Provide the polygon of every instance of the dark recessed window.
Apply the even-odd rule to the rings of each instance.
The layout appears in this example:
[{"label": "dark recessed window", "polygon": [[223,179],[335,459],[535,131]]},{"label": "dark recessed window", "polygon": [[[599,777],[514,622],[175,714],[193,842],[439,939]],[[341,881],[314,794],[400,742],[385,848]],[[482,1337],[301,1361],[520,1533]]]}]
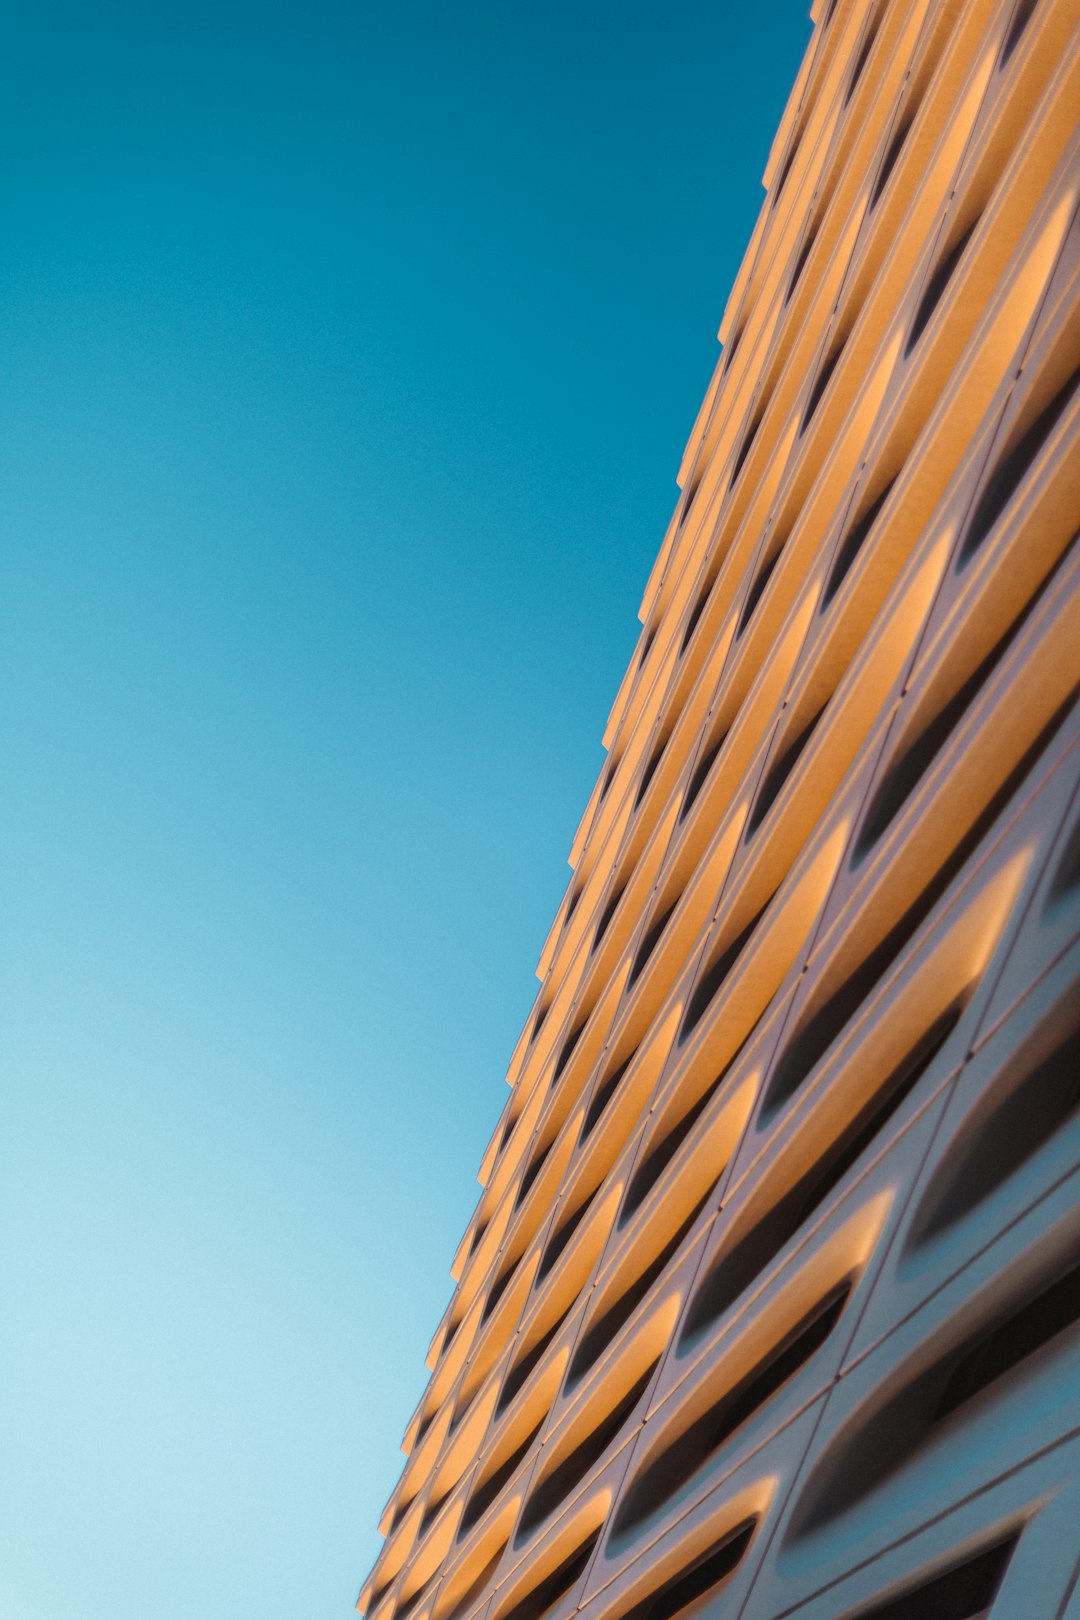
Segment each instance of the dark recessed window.
[{"label": "dark recessed window", "polygon": [[506,1459],[473,1491],[464,1508],[457,1534],[458,1539],[478,1521],[519,1467],[538,1435],[546,1419],[542,1419]]},{"label": "dark recessed window", "polygon": [[764,417],[767,401],[760,408],[754,417],[742,440],[739,450],[736,456],[729,483],[729,489],[734,486],[749,454]]},{"label": "dark recessed window", "polygon": [[772,765],[758,789],[748,818],[744,836],[746,842],[750,841],[782,790],[815,730],[823,710],[818,711],[786,746]]},{"label": "dark recessed window", "polygon": [[596,1196],[597,1188],[588,1195],[569,1216],[565,1218],[548,1239],[537,1269],[536,1281],[537,1285],[544,1279],[564,1252]]},{"label": "dark recessed window", "polygon": [[571,1590],[583,1574],[600,1534],[599,1528],[589,1538],[580,1550],[567,1559],[515,1604],[498,1616],[498,1620],[539,1620]]},{"label": "dark recessed window", "polygon": [[834,598],[860,552],[889,496],[896,481],[894,476],[884,487],[869,505],[865,507],[844,536],[838,547],[822,593],[821,610],[825,610]]},{"label": "dark recessed window", "polygon": [[600,1082],[592,1098],[583,1120],[580,1133],[579,1142],[584,1143],[591,1134],[615,1093],[623,1077],[636,1054],[637,1047],[630,1055],[615,1065]]},{"label": "dark recessed window", "polygon": [[916,1587],[870,1610],[859,1607],[856,1620],[988,1620],[995,1597],[1019,1538],[1017,1534]]},{"label": "dark recessed window", "polygon": [[524,1505],[514,1539],[516,1545],[521,1545],[566,1498],[599,1461],[642,1398],[656,1369],[655,1361],[608,1416],[593,1428],[584,1441],[539,1482]]},{"label": "dark recessed window", "polygon": [[960,1019],[965,1002],[961,999],[934,1021],[835,1140],[819,1154],[813,1165],[768,1212],[722,1248],[697,1286],[678,1339],[677,1353],[683,1356],[762,1274],[808,1221],[877,1138],[934,1061]]},{"label": "dark recessed window", "polygon": [[876,40],[883,8],[879,5],[872,17],[867,28],[865,39],[857,57],[850,77],[844,99],[844,107],[849,104],[860,80]]},{"label": "dark recessed window", "polygon": [[632,988],[637,981],[651,957],[678,903],[676,898],[655,917],[637,951],[629,972],[627,988]]},{"label": "dark recessed window", "polygon": [[683,1017],[679,1037],[680,1042],[684,1042],[701,1021],[759,923],[772,898],[772,894],[730,943],[723,947],[699,976]]},{"label": "dark recessed window", "polygon": [[592,951],[596,950],[603,938],[611,921],[615,914],[621,901],[625,888],[625,883],[614,887],[598,922],[592,945]]},{"label": "dark recessed window", "polygon": [[800,425],[800,436],[804,433],[809,425],[826,390],[842,354],[846,341],[846,333],[835,343],[822,363],[810,393]]},{"label": "dark recessed window", "polygon": [[876,207],[884,191],[905,143],[913,123],[917,108],[911,108],[901,121],[892,138],[883,159],[870,197],[869,206],[871,211]]},{"label": "dark recessed window", "polygon": [[846,1280],[817,1304],[748,1374],[680,1435],[674,1438],[648,1461],[622,1499],[612,1527],[612,1537],[619,1537],[643,1522],[687,1484],[707,1461],[801,1369],[827,1340],[839,1320],[853,1285]]},{"label": "dark recessed window", "polygon": [[655,1592],[635,1606],[621,1620],[674,1620],[693,1605],[696,1613],[707,1612],[699,1600],[707,1596],[711,1599],[717,1596],[746,1554],[756,1529],[757,1519],[750,1519],[724,1537],[720,1544],[711,1546],[681,1572],[667,1581]]},{"label": "dark recessed window", "polygon": [[915,314],[904,350],[905,358],[912,353],[942,298],[962,257],[977,224],[977,219],[967,227],[944,253],[928,282]]},{"label": "dark recessed window", "polygon": [[1006,66],[1020,41],[1037,7],[1037,0],[1019,0],[1007,34],[1003,43],[998,65],[1000,70]]},{"label": "dark recessed window", "polygon": [[686,789],[679,817],[680,823],[687,816],[705,784],[715,761],[721,750],[728,734],[726,728],[718,734],[701,755]]},{"label": "dark recessed window", "polygon": [[1012,436],[996,460],[994,468],[977,501],[958,548],[957,565],[963,568],[980,548],[1011,500],[1015,492],[1075,395],[1080,378],[1080,367],[1071,374],[1025,430]]}]

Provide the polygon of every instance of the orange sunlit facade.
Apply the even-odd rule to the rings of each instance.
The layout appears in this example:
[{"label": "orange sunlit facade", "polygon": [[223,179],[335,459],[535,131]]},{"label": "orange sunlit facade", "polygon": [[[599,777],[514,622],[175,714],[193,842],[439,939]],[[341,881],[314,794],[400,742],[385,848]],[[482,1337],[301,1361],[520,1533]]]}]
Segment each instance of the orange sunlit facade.
[{"label": "orange sunlit facade", "polygon": [[1080,1620],[1080,606],[1078,0],[824,0],[765,172],[765,201],[721,325],[722,354],[683,457],[680,498],[641,603],[642,635],[607,722],[607,759],[570,851],[573,877],[539,961],[540,995],[508,1069],[509,1102],[479,1172],[483,1193],[451,1268],[457,1286],[429,1351],[430,1383],[405,1433],[406,1465],[380,1525],[386,1542],[359,1601],[370,1620],[673,1620],[678,1615],[811,1620]]}]

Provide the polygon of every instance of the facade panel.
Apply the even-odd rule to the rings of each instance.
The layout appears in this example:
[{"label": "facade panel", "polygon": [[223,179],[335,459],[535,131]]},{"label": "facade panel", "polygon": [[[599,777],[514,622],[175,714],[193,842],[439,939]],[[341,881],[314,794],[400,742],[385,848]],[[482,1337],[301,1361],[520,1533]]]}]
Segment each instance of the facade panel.
[{"label": "facade panel", "polygon": [[644,630],[607,722],[607,760],[572,845],[573,877],[541,956],[539,997],[510,1063],[507,1109],[481,1163],[482,1195],[452,1267],[458,1285],[429,1350],[430,1384],[405,1433],[406,1465],[380,1524],[386,1541],[358,1605],[373,1620],[660,1620],[700,1611],[749,1620],[1073,1615],[1080,1569],[1080,467],[1078,438],[1080,5],[1062,0],[825,0],[773,148],[763,207],[720,328],[723,352],[683,457],[679,500],[639,610]]}]

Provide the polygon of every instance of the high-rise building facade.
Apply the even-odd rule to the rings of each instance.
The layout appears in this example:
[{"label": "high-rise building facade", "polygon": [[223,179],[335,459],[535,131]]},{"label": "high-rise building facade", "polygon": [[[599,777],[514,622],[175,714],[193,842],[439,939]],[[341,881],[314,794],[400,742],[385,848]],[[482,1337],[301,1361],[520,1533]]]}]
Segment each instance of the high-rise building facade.
[{"label": "high-rise building facade", "polygon": [[429,1350],[430,1383],[405,1435],[406,1466],[381,1522],[386,1542],[359,1603],[371,1620],[669,1620],[682,1615],[811,1620],[1080,1620],[1080,683],[1080,456],[1077,451],[1080,284],[1078,0],[824,0],[765,173],[765,203],[723,317],[722,355],[686,449],[679,501],[644,595],[642,637],[609,716],[606,763],[572,845],[573,877],[540,960],[541,993],[509,1066],[509,1102],[480,1168],[481,1198],[452,1266],[457,1287]]}]

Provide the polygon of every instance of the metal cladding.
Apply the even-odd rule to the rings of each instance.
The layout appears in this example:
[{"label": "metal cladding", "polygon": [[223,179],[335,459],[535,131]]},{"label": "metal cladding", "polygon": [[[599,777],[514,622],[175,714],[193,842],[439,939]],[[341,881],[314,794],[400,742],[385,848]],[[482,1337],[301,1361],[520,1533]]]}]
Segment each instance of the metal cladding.
[{"label": "metal cladding", "polygon": [[836,0],[822,6],[766,171],[766,199],[720,329],[724,349],[682,463],[682,494],[644,596],[642,638],[610,713],[605,766],[573,843],[573,878],[541,958],[539,1000],[511,1060],[509,1103],[481,1167],[482,1196],[452,1268],[458,1285],[430,1349],[431,1381],[404,1438],[408,1461],[381,1523],[386,1543],[359,1603],[372,1620],[668,1620],[677,1615],[935,1620],[1080,1620],[1080,545],[1078,0]]}]

